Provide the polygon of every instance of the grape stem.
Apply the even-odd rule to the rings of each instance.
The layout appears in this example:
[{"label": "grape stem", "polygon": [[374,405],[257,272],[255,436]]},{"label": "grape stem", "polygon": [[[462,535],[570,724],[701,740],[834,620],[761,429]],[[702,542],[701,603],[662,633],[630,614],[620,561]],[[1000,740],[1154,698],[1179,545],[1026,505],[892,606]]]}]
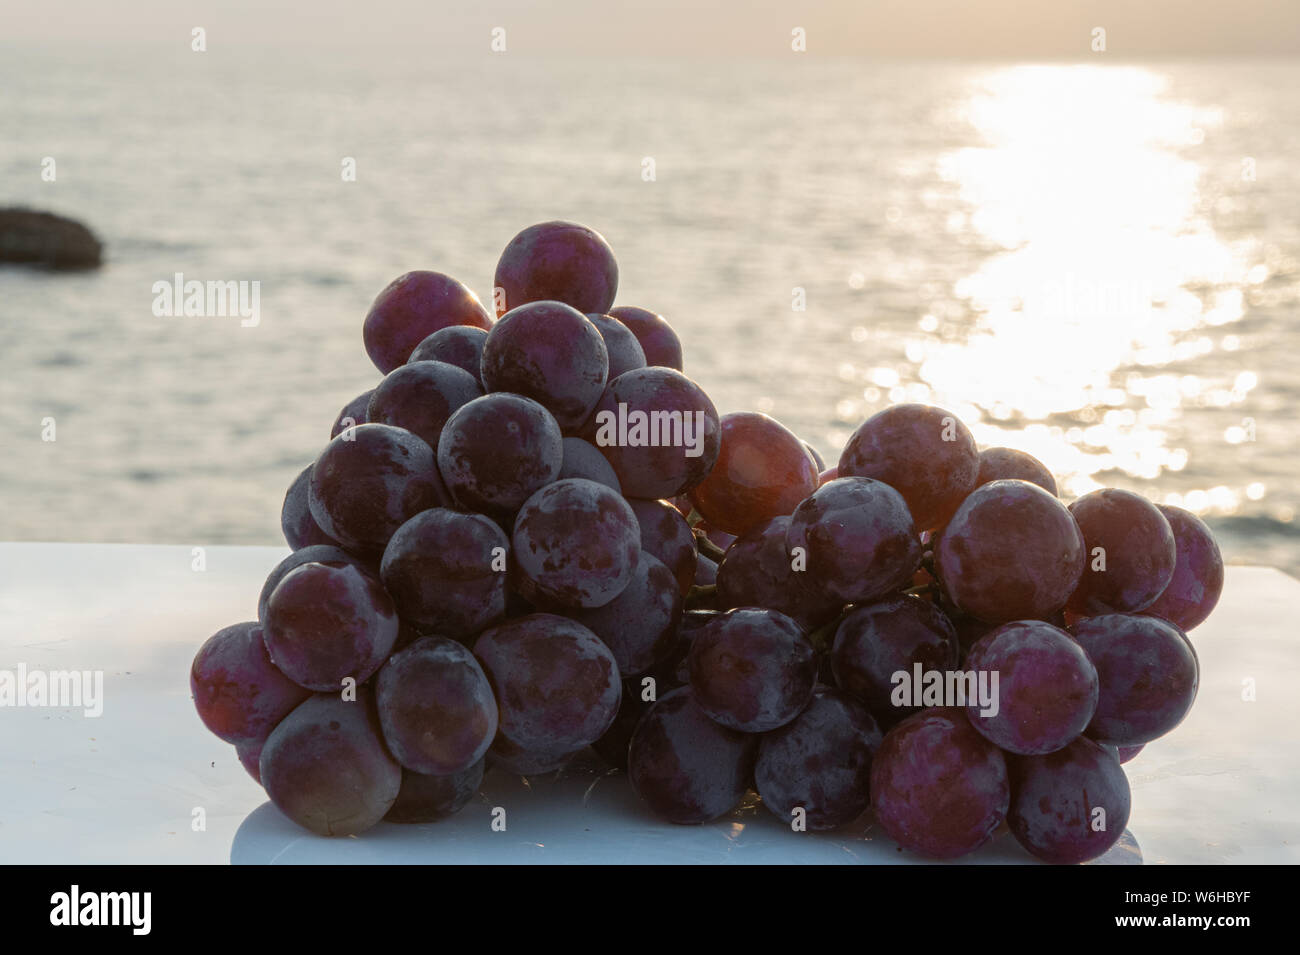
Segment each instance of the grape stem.
[{"label": "grape stem", "polygon": [[693,585],[687,593],[684,599],[684,604],[686,609],[694,609],[694,605],[700,603],[705,602],[710,599],[716,594],[717,588],[716,584],[710,584],[706,585]]},{"label": "grape stem", "polygon": [[707,538],[703,531],[696,529],[693,532],[695,536],[697,549],[699,553],[709,558],[719,564],[725,555],[725,551]]}]

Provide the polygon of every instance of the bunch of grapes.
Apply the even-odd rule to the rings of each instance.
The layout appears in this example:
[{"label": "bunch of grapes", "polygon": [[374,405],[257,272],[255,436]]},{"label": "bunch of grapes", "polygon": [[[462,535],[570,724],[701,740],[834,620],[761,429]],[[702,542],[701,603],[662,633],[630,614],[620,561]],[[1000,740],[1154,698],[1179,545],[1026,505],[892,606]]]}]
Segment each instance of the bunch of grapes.
[{"label": "bunch of grapes", "polygon": [[295,479],[284,500],[281,526],[292,551],[267,577],[255,620],[222,629],[199,649],[190,676],[197,711],[291,820],[320,835],[354,835],[380,822],[430,822],[456,812],[476,795],[485,771],[552,773],[589,748],[623,771],[651,812],[676,824],[700,824],[731,812],[750,792],[795,831],[836,829],[868,811],[898,844],[930,858],[953,858],[980,848],[1005,826],[1032,855],[1053,862],[1080,862],[1103,854],[1125,830],[1131,799],[1122,763],[1179,723],[1193,705],[1200,673],[1187,633],[1215,607],[1224,571],[1215,539],[1194,514],[1105,488],[1063,505],[1051,472],[1027,453],[978,446],[964,424],[943,409],[909,403],[885,409],[858,427],[833,468],[779,422],[757,413],[719,414],[701,387],[682,373],[682,345],[663,317],[639,307],[613,307],[619,269],[602,236],[574,223],[548,222],[525,229],[508,244],[497,267],[492,315],[466,286],[439,272],[408,272],[380,293],[363,324],[366,350],[385,378],[340,411],[323,452]]}]

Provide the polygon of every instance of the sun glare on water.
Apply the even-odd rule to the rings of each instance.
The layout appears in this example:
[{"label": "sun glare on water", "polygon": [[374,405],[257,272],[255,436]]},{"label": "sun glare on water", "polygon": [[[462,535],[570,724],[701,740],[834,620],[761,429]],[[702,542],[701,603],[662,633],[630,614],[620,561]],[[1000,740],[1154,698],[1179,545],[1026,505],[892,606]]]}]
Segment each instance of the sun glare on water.
[{"label": "sun glare on water", "polygon": [[[1235,345],[1227,327],[1243,316],[1243,286],[1261,280],[1250,250],[1221,241],[1204,215],[1196,147],[1223,122],[1219,111],[1171,102],[1159,73],[1138,67],[1028,66],[998,70],[981,78],[973,87],[965,112],[981,145],[955,150],[941,160],[939,172],[972,210],[950,226],[1000,250],[956,285],[957,314],[925,314],[905,348],[917,381],[902,387],[882,369],[876,381],[894,399],[931,401],[963,415],[983,445],[1007,444],[1030,451],[1065,480],[1063,492],[1072,496],[1115,481],[1097,477],[1108,470],[1145,482],[1187,465],[1187,451],[1169,444],[1169,426],[1192,404],[1225,407],[1241,401],[1257,381],[1248,371],[1218,382],[1175,372],[1177,363]],[[1235,492],[1197,496],[1198,509],[1235,510]]]}]

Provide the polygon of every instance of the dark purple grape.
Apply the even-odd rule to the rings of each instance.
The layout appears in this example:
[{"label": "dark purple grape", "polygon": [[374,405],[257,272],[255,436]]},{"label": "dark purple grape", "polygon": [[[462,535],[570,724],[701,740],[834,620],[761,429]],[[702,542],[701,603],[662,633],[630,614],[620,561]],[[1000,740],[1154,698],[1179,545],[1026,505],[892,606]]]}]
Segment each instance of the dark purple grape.
[{"label": "dark purple grape", "polygon": [[1000,447],[984,449],[979,455],[979,468],[976,481],[977,487],[995,480],[1014,479],[1024,480],[1037,485],[1055,497],[1059,492],[1054,476],[1038,459],[1024,452],[1015,449]]},{"label": "dark purple grape", "polygon": [[606,731],[617,713],[622,688],[617,663],[609,649],[587,628],[573,620],[552,614],[538,613],[509,620],[482,633],[472,647],[495,693],[499,708],[498,740],[525,752],[556,755],[574,752],[594,742]]},{"label": "dark purple grape", "polygon": [[648,552],[641,551],[630,581],[620,594],[607,604],[593,609],[570,610],[566,614],[589,628],[610,648],[624,676],[640,673],[653,666],[671,652],[676,641],[683,599],[675,577],[665,565]]},{"label": "dark purple grape", "polygon": [[911,716],[887,733],[872,762],[870,798],[875,817],[887,834],[904,848],[935,859],[955,858],[976,850],[989,841],[1004,820],[1011,800],[1006,762],[1000,750],[973,729],[962,708],[931,708]]},{"label": "dark purple grape", "polygon": [[528,776],[549,774],[563,768],[577,755],[576,751],[568,751],[557,753],[546,751],[530,751],[522,749],[499,735],[490,749],[487,757],[489,765],[507,773]]},{"label": "dark purple grape", "polygon": [[746,412],[724,415],[720,421],[721,433],[719,454],[711,471],[689,494],[696,511],[712,526],[738,536],[774,517],[787,516],[818,487],[818,472],[803,443],[779,422],[762,414]]},{"label": "dark purple grape", "polygon": [[396,801],[401,783],[401,769],[384,747],[372,702],[366,689],[360,687],[355,701],[347,701],[334,694],[313,694],[282,720],[267,740],[260,757],[260,778],[273,804],[293,822],[322,836],[356,835],[380,821]]},{"label": "dark purple grape", "polygon": [[988,707],[983,700],[967,698],[966,712],[975,729],[1006,752],[1024,755],[1039,755],[1058,751],[1084,732],[1097,708],[1099,689],[1098,672],[1081,646],[1067,632],[1040,620],[1006,623],[986,635],[971,648],[964,665],[969,672],[996,674],[997,684],[991,684],[994,706]]},{"label": "dark purple grape", "polygon": [[553,417],[536,401],[517,395],[497,392],[471,401],[453,414],[446,425],[437,452],[438,467],[450,493],[460,506],[496,517],[513,514],[534,492],[555,481],[561,470],[563,458],[561,430]]},{"label": "dark purple grape", "polygon": [[1144,748],[1145,743],[1137,746],[1117,747],[1117,755],[1120,763],[1124,764],[1136,757]]},{"label": "dark purple grape", "polygon": [[695,586],[707,586],[716,585],[719,565],[709,558],[700,554],[697,561],[694,583]]},{"label": "dark purple grape", "polygon": [[1155,602],[1145,608],[1145,613],[1166,619],[1185,631],[1191,630],[1207,618],[1218,602],[1224,582],[1224,568],[1221,553],[1210,529],[1194,514],[1175,506],[1160,506],[1159,509],[1168,521],[1175,539],[1176,561],[1170,582]]},{"label": "dark purple grape", "polygon": [[806,829],[814,831],[833,829],[856,819],[869,805],[871,761],[884,739],[876,722],[860,703],[834,689],[818,688],[808,706],[790,723],[761,737],[755,768],[755,784],[765,806],[784,823],[791,824],[796,808],[804,809]]},{"label": "dark purple grape", "polygon": [[293,551],[313,545],[334,545],[338,543],[322,530],[310,513],[308,497],[312,466],[307,466],[294,480],[284,498],[281,515],[281,528],[286,541]]},{"label": "dark purple grape", "polygon": [[469,803],[478,792],[485,771],[485,760],[480,760],[462,772],[440,776],[426,775],[402,768],[400,789],[396,801],[384,817],[384,821],[403,824],[431,823],[452,815]]},{"label": "dark purple grape", "polygon": [[424,339],[410,354],[407,364],[428,360],[439,361],[459,367],[469,373],[481,387],[481,357],[488,332],[482,328],[465,325],[454,325],[441,329]]},{"label": "dark purple grape", "polygon": [[901,404],[885,409],[867,420],[851,436],[838,463],[840,477],[859,476],[883,481],[901,493],[919,530],[927,530],[942,526],[976,485],[980,462],[978,449],[971,433],[957,417],[944,409],[918,404]]},{"label": "dark purple grape", "polygon": [[643,673],[624,678],[618,715],[607,731],[591,747],[611,766],[626,771],[629,744],[640,718],[652,707],[657,699],[686,684],[689,678],[687,659],[693,632],[707,620],[707,615],[688,611],[679,618],[677,632],[668,654]]},{"label": "dark purple grape", "polygon": [[718,456],[721,432],[719,415],[706,394],[692,380],[668,368],[653,367],[629,371],[610,382],[581,435],[601,449],[612,464],[626,495],[646,499],[672,498],[696,486],[708,475]]},{"label": "dark purple grape", "polygon": [[647,367],[647,363],[644,352],[637,338],[628,327],[617,319],[605,314],[590,313],[586,316],[603,338],[608,355],[608,380],[612,380],[627,371]]},{"label": "dark purple grape", "polygon": [[383,737],[393,755],[404,768],[428,775],[443,776],[464,772],[483,759],[497,732],[499,712],[489,682],[475,656],[462,644],[440,637],[425,637],[392,656],[376,676],[375,696]]},{"label": "dark purple grape", "polygon": [[265,740],[235,744],[235,749],[238,760],[254,781],[261,785],[260,766],[260,756],[265,744]]},{"label": "dark purple grape", "polygon": [[901,495],[887,484],[866,477],[839,478],[820,487],[795,509],[786,537],[787,552],[795,558],[798,547],[807,567],[798,573],[806,588],[828,601],[867,602],[906,586],[922,559],[922,548],[908,508]]},{"label": "dark purple grape", "polygon": [[647,365],[666,367],[681,371],[683,367],[683,354],[680,340],[668,322],[660,315],[643,308],[632,306],[620,306],[609,310],[607,314],[619,321],[631,330],[641,346]]},{"label": "dark purple grape", "polygon": [[534,596],[567,607],[602,607],[617,597],[632,579],[640,551],[640,529],[632,509],[618,493],[596,482],[582,479],[564,479],[542,488],[520,508],[513,530],[513,549],[525,598],[532,600]]},{"label": "dark purple grape", "polygon": [[558,301],[583,312],[606,313],[615,298],[618,282],[618,269],[612,250],[602,235],[590,229],[572,222],[550,221],[530,226],[514,237],[502,253],[495,273],[495,303],[498,316],[521,305],[541,301]]},{"label": "dark purple grape", "polygon": [[716,818],[733,809],[746,794],[752,774],[759,738],[717,725],[694,701],[690,687],[682,687],[661,696],[640,721],[632,737],[628,755],[628,775],[634,790],[657,816],[677,824],[700,824]]},{"label": "dark purple grape", "polygon": [[935,564],[946,595],[959,610],[992,624],[1029,619],[1046,619],[1062,609],[1082,576],[1085,560],[1084,539],[1067,507],[1039,486],[1021,480],[999,480],[979,487],[966,498],[941,533],[935,546]]},{"label": "dark purple grape", "polygon": [[895,700],[896,686],[894,675],[901,672],[914,681],[916,665],[921,665],[922,672],[937,671],[945,674],[958,664],[959,646],[955,629],[944,613],[931,602],[914,595],[897,595],[852,609],[837,627],[829,656],[836,685],[864,703],[876,718],[889,726],[921,708],[912,703],[911,695]]},{"label": "dark purple grape", "polygon": [[346,677],[362,683],[376,671],[391,652],[398,635],[399,621],[393,603],[377,580],[353,565],[306,563],[285,574],[271,594],[267,604],[264,636],[271,661],[293,681],[315,691],[338,691]]},{"label": "dark purple grape", "polygon": [[414,348],[432,334],[446,327],[463,325],[489,329],[493,320],[474,293],[458,281],[441,273],[429,271],[411,271],[397,278],[377,296],[364,321],[363,334],[366,350],[372,361],[385,375],[406,362]]},{"label": "dark purple grape", "polygon": [[368,423],[345,431],[328,444],[313,467],[309,493],[309,510],[321,528],[349,551],[378,557],[397,527],[422,510],[450,503],[440,480],[431,445],[410,432],[389,425]]},{"label": "dark purple grape", "polygon": [[535,301],[510,310],[493,327],[484,345],[482,361],[482,382],[489,392],[510,392],[534,399],[549,410],[563,430],[570,430],[584,423],[607,384],[608,357],[604,341],[595,327],[583,314],[558,301]]},{"label": "dark purple grape", "polygon": [[1117,758],[1093,741],[1082,736],[1056,752],[1034,756],[1011,756],[1006,759],[1013,793],[1006,822],[1017,841],[1033,856],[1053,864],[1076,864],[1100,857],[1121,838],[1130,815],[1131,801],[1129,784]]},{"label": "dark purple grape", "polygon": [[621,493],[621,487],[616,474],[606,458],[596,447],[580,438],[566,436],[563,440],[563,461],[558,479],[573,478],[582,478],[594,481]]},{"label": "dark purple grape", "polygon": [[330,436],[332,440],[348,428],[358,425],[368,423],[367,412],[370,400],[374,393],[375,389],[370,389],[348,402],[338,414],[331,429]]},{"label": "dark purple grape", "polygon": [[1199,663],[1187,638],[1177,627],[1159,618],[1142,615],[1106,614],[1081,620],[1073,626],[1073,635],[1097,668],[1100,689],[1096,712],[1085,732],[1095,740],[1117,746],[1133,746],[1149,742],[1172,730],[1183,720],[1195,700],[1199,679]]},{"label": "dark purple grape", "polygon": [[391,425],[405,429],[421,438],[436,451],[442,431],[447,421],[456,410],[484,393],[475,378],[461,368],[440,361],[419,361],[400,366],[388,374],[374,392],[367,413],[369,422]]},{"label": "dark purple grape", "polygon": [[1073,612],[1084,615],[1118,612],[1137,612],[1151,605],[1170,582],[1175,564],[1175,539],[1168,521],[1156,506],[1138,494],[1121,489],[1107,488],[1090,493],[1073,502],[1069,508],[1084,538],[1086,558],[1082,577],[1067,606]]},{"label": "dark purple grape", "polygon": [[653,555],[672,571],[684,596],[689,591],[694,581],[698,556],[695,539],[688,524],[679,511],[666,501],[633,499],[628,501],[638,521],[642,549]]},{"label": "dark purple grape", "polygon": [[756,607],[774,610],[789,616],[806,630],[810,631],[832,620],[843,607],[843,601],[819,596],[803,586],[792,566],[792,559],[785,546],[791,518],[777,517],[753,528],[728,546],[717,572],[717,605],[724,610],[746,607]]},{"label": "dark purple grape", "polygon": [[728,611],[711,620],[693,638],[689,656],[690,683],[697,705],[719,724],[742,732],[763,733],[789,723],[810,702],[818,667],[815,650],[796,621],[776,611],[746,608]]},{"label": "dark purple grape", "polygon": [[310,695],[309,691],[294,683],[275,666],[268,655],[261,626],[254,620],[221,629],[204,643],[193,660],[190,676],[191,693],[200,718],[209,730],[225,741],[237,744],[263,741],[279,721]]},{"label": "dark purple grape", "polygon": [[403,524],[390,539],[381,563],[380,575],[402,619],[421,631],[464,641],[505,616],[509,541],[502,529],[485,516],[437,508],[422,512]]},{"label": "dark purple grape", "polygon": [[313,545],[293,552],[279,563],[267,577],[258,599],[258,618],[264,625],[266,618],[266,607],[271,594],[282,578],[292,570],[307,563],[324,563],[353,564],[364,570],[369,569],[362,561],[338,547],[329,545]]}]

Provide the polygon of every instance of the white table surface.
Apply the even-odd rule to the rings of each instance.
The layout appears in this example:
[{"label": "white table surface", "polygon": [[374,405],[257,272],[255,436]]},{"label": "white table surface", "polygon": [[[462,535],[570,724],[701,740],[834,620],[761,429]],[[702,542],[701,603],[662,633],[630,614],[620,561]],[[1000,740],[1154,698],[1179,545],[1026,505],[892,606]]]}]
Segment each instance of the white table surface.
[{"label": "white table surface", "polygon": [[[476,800],[450,820],[423,826],[381,825],[359,837],[333,840],[310,835],[281,816],[240,766],[231,747],[206,732],[193,709],[188,683],[189,664],[200,643],[222,626],[255,617],[257,595],[266,574],[288,551],[270,547],[208,547],[205,571],[194,571],[190,546],[0,543],[0,669],[103,670],[104,710],[97,719],[72,709],[0,707],[0,863],[119,863],[486,862],[895,863],[919,861],[886,838],[868,817],[833,834],[795,834],[763,808],[750,806],[704,827],[679,827],[658,821],[641,806],[623,777],[586,764],[556,779],[523,780],[490,771]],[[1300,582],[1272,569],[1231,567],[1217,613],[1192,633],[1202,666],[1200,695],[1187,721],[1128,764],[1134,809],[1123,841],[1101,861],[1112,863],[1300,863],[1300,644],[1297,639]],[[1006,833],[964,862],[1031,862]],[[491,831],[492,809],[506,808],[506,831]],[[1257,701],[1242,701],[1243,680],[1255,680]],[[202,808],[207,828],[194,831],[194,809]]]}]

